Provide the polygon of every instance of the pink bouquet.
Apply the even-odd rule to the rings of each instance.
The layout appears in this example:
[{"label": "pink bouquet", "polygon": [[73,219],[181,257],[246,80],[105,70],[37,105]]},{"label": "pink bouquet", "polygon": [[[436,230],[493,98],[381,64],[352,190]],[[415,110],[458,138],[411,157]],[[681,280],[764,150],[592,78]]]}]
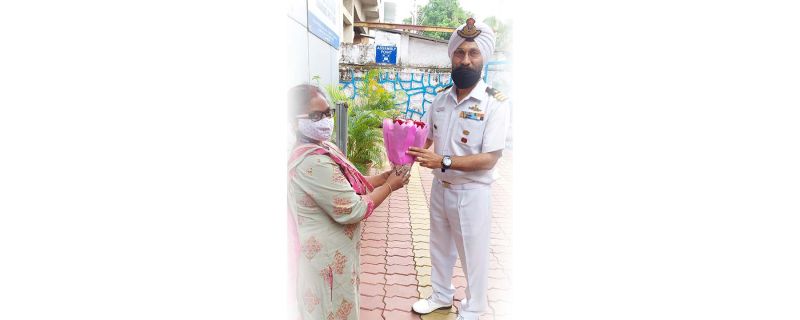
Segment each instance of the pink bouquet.
[{"label": "pink bouquet", "polygon": [[410,147],[424,147],[428,133],[428,129],[425,123],[421,121],[416,121],[409,119],[383,119],[383,133],[385,148],[389,160],[392,164],[392,168],[398,176],[404,174],[412,167],[415,157],[411,156],[406,153]]}]

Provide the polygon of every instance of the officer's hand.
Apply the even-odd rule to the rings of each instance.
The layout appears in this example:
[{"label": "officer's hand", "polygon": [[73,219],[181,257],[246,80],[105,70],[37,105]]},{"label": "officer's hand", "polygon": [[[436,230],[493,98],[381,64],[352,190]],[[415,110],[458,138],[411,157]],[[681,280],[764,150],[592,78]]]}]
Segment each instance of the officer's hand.
[{"label": "officer's hand", "polygon": [[428,168],[434,169],[441,168],[441,162],[444,156],[441,156],[428,149],[423,149],[414,147],[410,147],[406,154],[416,157],[416,162],[419,162],[421,166]]}]

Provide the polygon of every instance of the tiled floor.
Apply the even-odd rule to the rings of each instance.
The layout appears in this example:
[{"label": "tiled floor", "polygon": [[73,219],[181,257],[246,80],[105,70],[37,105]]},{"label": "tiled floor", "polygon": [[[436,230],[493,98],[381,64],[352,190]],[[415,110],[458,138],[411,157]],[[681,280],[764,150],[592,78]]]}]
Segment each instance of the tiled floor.
[{"label": "tiled floor", "polygon": [[[365,223],[361,246],[361,320],[386,319],[455,319],[465,288],[466,280],[458,262],[452,283],[457,287],[455,306],[449,310],[441,310],[422,317],[411,312],[411,305],[421,297],[427,297],[431,291],[430,279],[431,267],[429,248],[429,195],[433,177],[430,170],[414,165],[410,182],[404,189],[394,192],[388,200],[383,203]],[[491,242],[490,246],[491,262],[489,276],[489,310],[480,319],[510,319],[510,309],[507,302],[510,294],[511,214],[512,154],[507,151],[496,166],[502,178],[493,185]]]}]

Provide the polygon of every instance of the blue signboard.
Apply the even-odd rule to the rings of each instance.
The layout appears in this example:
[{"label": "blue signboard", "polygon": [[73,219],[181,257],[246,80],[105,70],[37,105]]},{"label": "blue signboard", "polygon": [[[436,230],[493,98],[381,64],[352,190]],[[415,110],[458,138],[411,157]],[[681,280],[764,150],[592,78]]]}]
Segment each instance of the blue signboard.
[{"label": "blue signboard", "polygon": [[376,57],[375,62],[378,64],[391,64],[396,65],[397,61],[397,46],[376,46]]},{"label": "blue signboard", "polygon": [[318,17],[312,13],[308,13],[308,28],[310,32],[318,37],[333,47],[333,48],[338,49],[340,44],[338,35],[330,28]]},{"label": "blue signboard", "polygon": [[[337,26],[336,21],[336,17],[342,14],[336,9],[342,5],[336,0],[307,0],[308,10],[308,30],[315,35],[336,49],[340,47],[340,38],[337,32],[335,31]],[[337,27],[341,30],[341,24]]]}]

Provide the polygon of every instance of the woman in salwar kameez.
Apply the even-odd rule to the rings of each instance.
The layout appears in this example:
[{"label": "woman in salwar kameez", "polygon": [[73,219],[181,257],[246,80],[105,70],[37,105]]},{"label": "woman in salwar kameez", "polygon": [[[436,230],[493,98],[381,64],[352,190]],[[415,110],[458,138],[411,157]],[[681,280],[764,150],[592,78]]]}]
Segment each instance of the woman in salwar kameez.
[{"label": "woman in salwar kameez", "polygon": [[335,145],[327,141],[331,127],[331,109],[320,89],[310,85],[301,85],[290,90],[290,117],[297,120],[292,123],[297,132],[297,143],[290,156],[288,175],[289,234],[294,247],[289,250],[296,255],[290,257],[290,262],[296,263],[294,281],[295,285],[296,308],[300,318],[306,320],[358,320],[359,308],[359,255],[361,232],[361,221],[370,216],[376,206],[380,205],[392,192],[401,188],[408,180],[408,175],[398,176],[387,171],[379,175],[365,177],[353,166]]}]

